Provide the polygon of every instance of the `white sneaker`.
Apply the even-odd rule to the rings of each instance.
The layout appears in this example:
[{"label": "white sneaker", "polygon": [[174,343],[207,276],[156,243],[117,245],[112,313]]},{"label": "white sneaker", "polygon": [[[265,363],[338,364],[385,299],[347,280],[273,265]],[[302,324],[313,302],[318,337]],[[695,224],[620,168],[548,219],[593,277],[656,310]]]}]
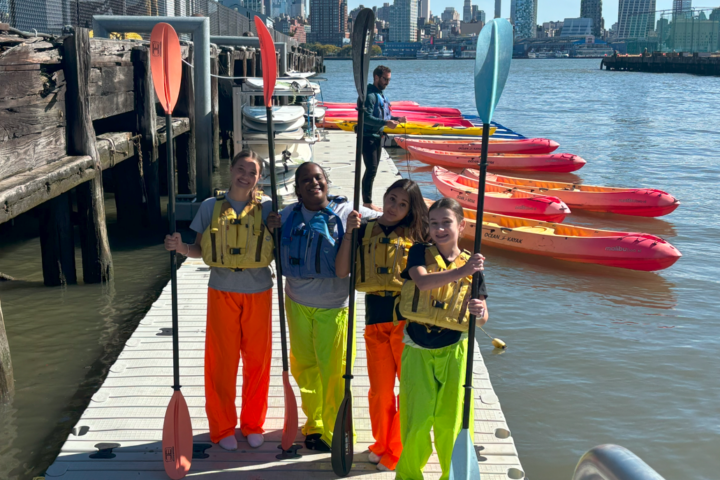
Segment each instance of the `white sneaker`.
[{"label": "white sneaker", "polygon": [[233,434],[222,439],[218,442],[220,446],[224,449],[229,451],[233,451],[237,450],[238,446],[237,440]]},{"label": "white sneaker", "polygon": [[264,444],[264,438],[263,434],[249,434],[247,438],[247,440],[249,444],[252,448],[257,448]]},{"label": "white sneaker", "polygon": [[391,471],[388,467],[380,463],[378,463],[376,468],[380,471]]},{"label": "white sneaker", "polygon": [[381,457],[372,452],[370,452],[368,456],[369,463],[370,462],[374,464],[379,464]]}]

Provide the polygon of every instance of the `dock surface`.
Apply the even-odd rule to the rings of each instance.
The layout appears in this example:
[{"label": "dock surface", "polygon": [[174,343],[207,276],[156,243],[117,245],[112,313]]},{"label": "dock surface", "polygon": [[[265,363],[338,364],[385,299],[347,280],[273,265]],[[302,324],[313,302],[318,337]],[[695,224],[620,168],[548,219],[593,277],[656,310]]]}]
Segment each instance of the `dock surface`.
[{"label": "dock surface", "polygon": [[[136,329],[103,383],[63,446],[59,456],[46,472],[46,478],[94,480],[166,479],[162,461],[161,446],[163,418],[172,393],[171,292],[168,284]],[[209,479],[298,479],[337,478],[332,471],[329,454],[300,450],[302,457],[290,460],[276,460],[283,425],[284,411],[276,289],[273,290],[273,347],[270,394],[264,446],[252,450],[238,429],[239,450],[231,453],[210,442],[204,404],[204,379],[203,374],[207,292],[209,269],[201,260],[187,259],[178,271],[180,370],[182,390],[192,417],[195,453],[189,478],[196,476]],[[479,350],[475,344],[474,380],[475,392],[475,443],[483,480],[519,479],[524,477],[515,446]],[[381,472],[367,460],[368,446],[373,443],[368,408],[368,380],[365,344],[363,338],[365,309],[363,294],[357,293],[357,356],[353,374],[353,415],[358,440],[351,476],[378,479],[394,479],[394,472]],[[331,131],[327,140],[315,146],[315,160],[329,171],[332,193],[352,197],[354,166],[355,134]],[[400,176],[389,156],[384,152],[374,188],[374,197],[378,202],[387,187]],[[438,479],[442,473],[434,453],[425,470],[425,479]],[[300,426],[306,420],[300,407],[299,391],[291,375],[298,403]],[[239,413],[242,378],[240,368],[237,383]],[[299,431],[295,441],[302,446],[303,436]]]}]

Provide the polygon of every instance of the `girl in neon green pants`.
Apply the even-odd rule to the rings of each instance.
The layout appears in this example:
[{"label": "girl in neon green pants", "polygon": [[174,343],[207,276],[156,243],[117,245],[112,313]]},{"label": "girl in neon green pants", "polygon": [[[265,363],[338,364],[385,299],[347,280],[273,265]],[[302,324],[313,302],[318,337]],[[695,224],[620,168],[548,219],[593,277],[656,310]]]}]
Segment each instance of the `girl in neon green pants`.
[{"label": "girl in neon green pants", "polygon": [[[351,204],[343,197],[328,196],[328,182],[324,171],[318,164],[308,162],[297,168],[295,176],[295,185],[299,203],[286,207],[282,212],[282,238],[279,246],[283,272],[286,279],[285,294],[290,343],[290,370],[300,389],[303,410],[308,420],[301,430],[306,437],[305,447],[312,450],[329,451],[336,417],[344,395],[348,314],[349,278],[337,278],[335,260],[341,242],[350,241],[351,237],[344,239],[348,215],[353,212]],[[380,213],[361,207],[362,217],[376,218]]]},{"label": "girl in neon green pants", "polygon": [[[396,468],[397,480],[422,480],[424,467],[432,453],[430,430],[434,430],[435,445],[442,471],[441,479],[448,479],[453,445],[462,427],[462,418],[467,349],[467,336],[460,325],[467,324],[468,313],[476,316],[477,325],[482,325],[487,321],[486,294],[483,281],[480,293],[482,299],[466,300],[470,295],[469,278],[474,272],[482,271],[484,259],[481,254],[471,255],[458,247],[458,238],[465,225],[462,207],[454,199],[445,198],[434,203],[429,210],[429,233],[432,243],[415,245],[410,249],[406,269],[402,275],[406,280],[401,296],[400,311],[407,318],[401,366],[400,393],[400,425],[403,451]],[[471,408],[470,435],[473,436],[473,408]],[[437,327],[438,317],[445,328]]]}]

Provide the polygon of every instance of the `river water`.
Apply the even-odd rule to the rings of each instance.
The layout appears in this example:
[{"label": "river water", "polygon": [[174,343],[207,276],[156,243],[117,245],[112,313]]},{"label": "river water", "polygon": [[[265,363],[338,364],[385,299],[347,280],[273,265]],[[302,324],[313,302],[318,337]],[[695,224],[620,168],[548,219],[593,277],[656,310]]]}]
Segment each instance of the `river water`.
[{"label": "river water", "polygon": [[[590,447],[608,442],[628,447],[668,479],[716,479],[720,470],[720,374],[720,323],[713,313],[719,309],[717,274],[720,256],[716,247],[720,228],[716,187],[719,178],[720,114],[717,108],[720,78],[599,71],[599,60],[515,60],[494,120],[527,136],[549,137],[561,143],[559,151],[579,154],[589,163],[575,174],[549,174],[533,177],[611,186],[663,188],[683,202],[676,212],[659,220],[600,214],[571,214],[565,223],[652,233],[670,240],[684,255],[673,267],[655,274],[564,262],[485,248],[491,318],[487,330],[509,344],[508,350],[498,356],[484,338],[479,341],[528,478],[535,480],[569,479],[579,457]],[[167,256],[161,246],[150,240],[124,237],[114,225],[114,203],[107,203],[116,279],[112,286],[43,287],[36,221],[28,216],[0,234],[0,271],[22,280],[0,283],[0,296],[14,362],[17,393],[12,406],[0,406],[0,479],[24,479],[45,471],[135,326],[167,281]],[[472,61],[390,61],[393,76],[388,92],[390,98],[414,100],[426,105],[451,106],[473,115]],[[326,62],[328,81],[321,84],[325,101],[352,101],[356,98],[349,61]],[[390,152],[402,174],[420,182],[427,197],[438,197],[427,168],[397,150]]]}]

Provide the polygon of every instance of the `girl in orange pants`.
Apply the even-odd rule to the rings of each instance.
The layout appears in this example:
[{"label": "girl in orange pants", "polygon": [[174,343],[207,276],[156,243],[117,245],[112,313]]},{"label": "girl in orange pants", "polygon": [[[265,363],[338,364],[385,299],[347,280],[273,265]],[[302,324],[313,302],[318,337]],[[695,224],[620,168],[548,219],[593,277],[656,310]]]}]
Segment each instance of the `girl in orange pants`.
[{"label": "girl in orange pants", "polygon": [[[369,461],[378,464],[378,470],[394,470],[402,451],[398,403],[394,390],[396,378],[400,379],[400,370],[405,322],[398,319],[395,304],[403,283],[400,276],[406,265],[408,252],[413,243],[425,241],[427,233],[427,208],[417,183],[403,178],[390,186],[384,196],[383,215],[375,220],[362,220],[355,214],[351,214],[347,222],[347,237],[355,228],[359,228],[356,269],[356,289],[366,293],[366,326],[364,337],[366,342],[368,373],[370,382],[369,405],[372,430],[375,443],[370,446]],[[350,271],[350,242],[342,242],[335,267],[339,276],[348,276]]]},{"label": "girl in orange pants", "polygon": [[235,431],[238,421],[236,406],[237,373],[241,356],[243,361],[242,404],[239,428],[251,447],[257,448],[264,442],[263,429],[267,410],[272,348],[271,339],[272,277],[268,266],[273,259],[273,243],[271,230],[280,226],[279,216],[272,213],[271,199],[258,192],[257,184],[262,175],[262,161],[253,151],[242,151],[231,161],[231,186],[227,193],[204,201],[190,227],[198,234],[193,245],[183,243],[178,233],[165,239],[166,250],[175,250],[189,257],[201,258],[211,267],[208,292],[205,365],[206,412],[208,417],[211,440],[227,450],[237,450]]}]

